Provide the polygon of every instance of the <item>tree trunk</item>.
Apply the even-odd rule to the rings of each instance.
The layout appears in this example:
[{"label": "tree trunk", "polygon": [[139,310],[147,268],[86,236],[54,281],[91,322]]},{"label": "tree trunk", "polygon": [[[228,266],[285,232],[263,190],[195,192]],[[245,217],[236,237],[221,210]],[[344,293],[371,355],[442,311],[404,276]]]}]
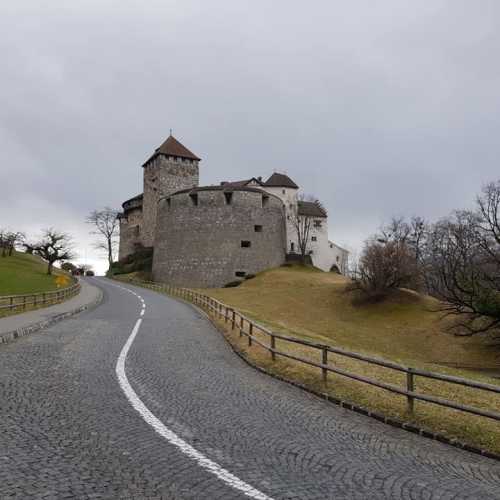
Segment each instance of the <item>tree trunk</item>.
[{"label": "tree trunk", "polygon": [[48,275],[52,275],[53,263],[54,262],[49,262],[48,264],[48,268],[47,273]]},{"label": "tree trunk", "polygon": [[110,272],[112,267],[113,261],[113,257],[112,244],[111,239],[108,239],[107,243],[108,245],[108,258],[109,266],[109,270]]}]

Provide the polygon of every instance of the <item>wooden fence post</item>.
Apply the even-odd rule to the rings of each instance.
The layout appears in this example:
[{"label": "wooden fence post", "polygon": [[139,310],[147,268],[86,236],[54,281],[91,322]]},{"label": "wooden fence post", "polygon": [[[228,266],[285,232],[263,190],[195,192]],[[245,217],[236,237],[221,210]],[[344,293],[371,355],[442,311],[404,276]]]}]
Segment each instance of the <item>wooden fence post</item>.
[{"label": "wooden fence post", "polygon": [[243,317],[240,317],[240,323],[239,332],[239,336],[242,337],[243,333],[244,324],[244,320]]},{"label": "wooden fence post", "polygon": [[[328,362],[328,350],[326,346],[322,348],[322,364],[327,366]],[[328,371],[324,366],[322,369],[322,375],[323,381],[326,385],[327,381],[327,377]]]},{"label": "wooden fence post", "polygon": [[276,345],[275,337],[272,333],[271,336],[271,342],[270,340],[271,345],[270,346],[272,350],[271,351],[271,357],[273,361],[275,361],[276,357],[274,350]]},{"label": "wooden fence post", "polygon": [[[414,382],[414,375],[412,369],[413,368],[408,368],[407,375],[407,391],[410,392],[414,392],[415,385]],[[409,395],[407,395],[407,406],[409,414],[414,412],[414,397]]]},{"label": "wooden fence post", "polygon": [[235,311],[236,310],[232,309],[232,330],[234,330],[235,326]]},{"label": "wooden fence post", "polygon": [[249,325],[248,343],[249,348],[251,345],[252,347],[252,343],[253,327],[253,323],[250,322]]}]

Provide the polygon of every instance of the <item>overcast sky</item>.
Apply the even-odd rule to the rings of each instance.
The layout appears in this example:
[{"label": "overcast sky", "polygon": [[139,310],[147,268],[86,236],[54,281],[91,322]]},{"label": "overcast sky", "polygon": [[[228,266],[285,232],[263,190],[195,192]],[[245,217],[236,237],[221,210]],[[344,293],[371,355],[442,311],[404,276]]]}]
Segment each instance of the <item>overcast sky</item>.
[{"label": "overcast sky", "polygon": [[329,211],[331,240],[355,248],[389,216],[419,214],[432,219],[444,215],[454,208],[467,207],[485,182],[500,178],[500,2],[493,0],[282,1],[278,0],[226,1],[33,1],[0,2],[0,227],[25,230],[34,237],[42,227],[53,226],[74,234],[80,259],[104,269],[83,221],[89,210],[107,205],[118,207],[122,201],[142,191],[142,164],[173,128],[174,135],[202,159],[200,172],[203,185],[286,171],[307,193],[316,195]]}]

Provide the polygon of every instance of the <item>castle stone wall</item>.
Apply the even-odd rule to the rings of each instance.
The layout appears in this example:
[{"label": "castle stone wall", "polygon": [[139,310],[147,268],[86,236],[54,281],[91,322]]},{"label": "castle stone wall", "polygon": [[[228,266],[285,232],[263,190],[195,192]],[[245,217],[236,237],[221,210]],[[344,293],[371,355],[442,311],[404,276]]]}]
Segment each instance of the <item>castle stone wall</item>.
[{"label": "castle stone wall", "polygon": [[[153,261],[153,280],[180,286],[199,287],[221,287],[228,283],[243,278],[235,273],[253,274],[272,267],[276,267],[284,263],[286,242],[284,208],[282,203],[278,198],[256,190],[233,190],[229,205],[223,190],[203,188],[191,191],[195,198],[186,192],[173,195],[159,202],[154,256]],[[250,246],[242,246],[242,242],[250,242]]]},{"label": "castle stone wall", "polygon": [[157,216],[157,207],[159,199],[167,195],[177,191],[198,186],[199,180],[199,168],[198,161],[184,158],[158,155],[149,162],[144,168],[144,188],[143,211],[143,227],[142,242],[145,247],[149,247],[153,246]]},{"label": "castle stone wall", "polygon": [[136,246],[142,244],[142,209],[139,207],[127,211],[120,217],[120,229],[119,252],[119,260],[121,260],[135,251]]}]

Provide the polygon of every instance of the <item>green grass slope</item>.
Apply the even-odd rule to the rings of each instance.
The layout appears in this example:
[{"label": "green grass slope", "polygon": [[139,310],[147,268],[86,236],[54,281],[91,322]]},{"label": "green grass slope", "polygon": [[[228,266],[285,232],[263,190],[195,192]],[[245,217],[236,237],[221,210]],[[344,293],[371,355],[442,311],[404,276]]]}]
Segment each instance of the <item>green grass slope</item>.
[{"label": "green grass slope", "polygon": [[0,295],[10,295],[25,294],[35,292],[42,292],[57,289],[55,277],[62,272],[55,269],[55,274],[52,276],[47,275],[47,264],[38,257],[20,252],[16,252],[10,257],[0,258]]}]

